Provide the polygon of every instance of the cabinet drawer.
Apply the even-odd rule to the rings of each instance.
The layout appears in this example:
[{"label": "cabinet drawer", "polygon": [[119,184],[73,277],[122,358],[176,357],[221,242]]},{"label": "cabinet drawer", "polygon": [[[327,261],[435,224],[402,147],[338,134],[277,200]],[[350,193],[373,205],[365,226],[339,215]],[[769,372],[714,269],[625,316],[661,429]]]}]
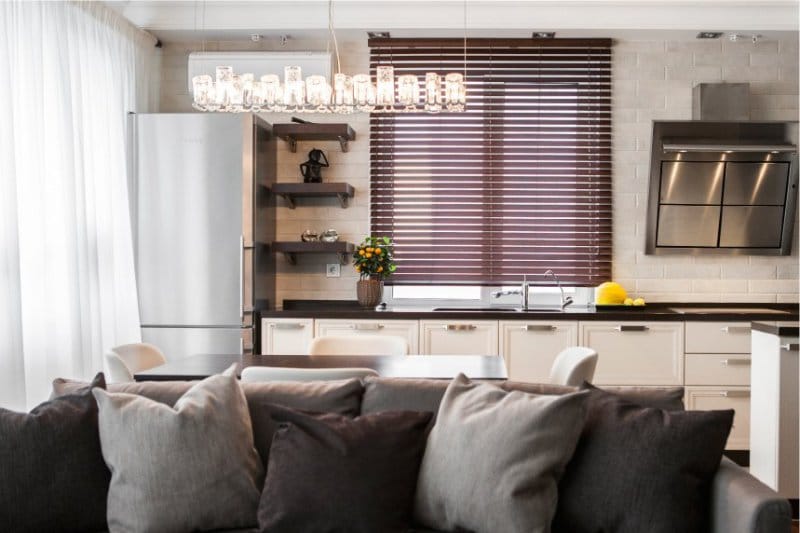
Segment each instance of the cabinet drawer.
[{"label": "cabinet drawer", "polygon": [[685,369],[685,385],[717,385],[750,386],[750,356],[746,354],[686,354]]},{"label": "cabinet drawer", "polygon": [[288,319],[276,318],[274,319],[262,319],[262,340],[261,353],[265,354],[294,355],[307,355],[309,345],[313,337],[313,319]]},{"label": "cabinet drawer", "polygon": [[316,337],[329,336],[368,335],[379,335],[398,336],[406,339],[408,346],[408,354],[413,355],[419,353],[418,330],[418,320],[388,320],[366,319],[351,320],[335,319],[320,319],[315,321],[315,333]]},{"label": "cabinet drawer", "polygon": [[749,450],[750,424],[750,389],[743,387],[729,387],[725,388],[715,387],[686,387],[685,402],[687,410],[716,410],[733,409],[735,412],[732,429],[727,442],[726,449],[731,450]]},{"label": "cabinet drawer", "polygon": [[498,355],[498,322],[482,320],[434,321],[422,320],[420,324],[420,352],[424,355]]},{"label": "cabinet drawer", "polygon": [[545,383],[549,381],[550,372],[554,361],[559,352],[567,348],[578,344],[578,322],[526,321],[500,321],[499,325],[500,335],[500,354],[504,356],[510,380],[537,383]]},{"label": "cabinet drawer", "polygon": [[683,322],[580,322],[580,344],[595,349],[598,353],[598,361],[593,382],[602,385],[683,385]]},{"label": "cabinet drawer", "polygon": [[750,322],[697,322],[691,321],[686,323],[686,344],[685,349],[686,353],[719,353],[723,354],[742,353],[750,353],[751,345]]}]

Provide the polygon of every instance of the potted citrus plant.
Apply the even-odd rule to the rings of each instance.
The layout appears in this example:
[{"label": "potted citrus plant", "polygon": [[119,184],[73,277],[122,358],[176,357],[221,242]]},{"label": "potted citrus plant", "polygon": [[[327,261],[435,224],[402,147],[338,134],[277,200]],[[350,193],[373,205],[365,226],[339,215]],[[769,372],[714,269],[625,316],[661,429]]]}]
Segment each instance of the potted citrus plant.
[{"label": "potted citrus plant", "polygon": [[392,274],[397,269],[393,259],[394,247],[392,240],[387,237],[378,237],[368,236],[355,250],[353,254],[353,261],[354,267],[360,278],[357,284],[357,298],[360,305],[364,307],[374,307],[381,302],[383,287],[383,280]]}]

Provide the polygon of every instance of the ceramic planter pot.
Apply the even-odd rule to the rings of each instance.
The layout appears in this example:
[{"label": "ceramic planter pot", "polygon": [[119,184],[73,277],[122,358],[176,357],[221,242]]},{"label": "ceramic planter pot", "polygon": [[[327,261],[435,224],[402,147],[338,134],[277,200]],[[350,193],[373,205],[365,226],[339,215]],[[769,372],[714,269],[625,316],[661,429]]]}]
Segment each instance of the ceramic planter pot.
[{"label": "ceramic planter pot", "polygon": [[362,279],[357,281],[357,300],[362,307],[373,308],[381,302],[383,287],[383,281],[378,279]]}]

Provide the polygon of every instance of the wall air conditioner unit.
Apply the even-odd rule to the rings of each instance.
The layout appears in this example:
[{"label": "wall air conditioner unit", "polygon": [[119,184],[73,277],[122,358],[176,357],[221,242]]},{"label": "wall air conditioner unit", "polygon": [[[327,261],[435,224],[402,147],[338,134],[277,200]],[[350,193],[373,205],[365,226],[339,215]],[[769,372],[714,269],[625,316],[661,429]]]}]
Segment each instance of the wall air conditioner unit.
[{"label": "wall air conditioner unit", "polygon": [[304,78],[313,75],[322,75],[331,80],[332,58],[331,53],[321,52],[284,52],[258,51],[256,52],[193,52],[189,54],[188,65],[188,90],[192,94],[192,77],[206,73],[215,79],[217,66],[231,66],[236,74],[253,73],[257,81],[263,74],[277,74],[282,82],[284,78],[284,66],[300,66]]}]

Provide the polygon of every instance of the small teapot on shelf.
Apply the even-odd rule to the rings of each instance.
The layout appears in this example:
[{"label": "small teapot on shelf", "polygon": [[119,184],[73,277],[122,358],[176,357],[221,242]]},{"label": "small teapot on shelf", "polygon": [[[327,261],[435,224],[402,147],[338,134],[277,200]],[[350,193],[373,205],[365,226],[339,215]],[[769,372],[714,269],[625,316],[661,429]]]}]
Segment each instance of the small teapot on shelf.
[{"label": "small teapot on shelf", "polygon": [[323,151],[315,148],[309,152],[307,161],[299,165],[301,173],[304,179],[304,183],[321,183],[321,168],[325,167],[329,167],[328,161]]}]

